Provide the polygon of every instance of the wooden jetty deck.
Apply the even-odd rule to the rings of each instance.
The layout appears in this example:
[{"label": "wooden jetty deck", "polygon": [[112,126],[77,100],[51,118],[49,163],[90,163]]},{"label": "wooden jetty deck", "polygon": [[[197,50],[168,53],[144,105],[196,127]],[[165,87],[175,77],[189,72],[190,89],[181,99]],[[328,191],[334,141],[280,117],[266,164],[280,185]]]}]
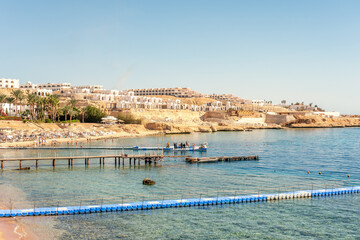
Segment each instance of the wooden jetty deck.
[{"label": "wooden jetty deck", "polygon": [[227,162],[234,161],[250,161],[259,160],[259,156],[248,156],[230,157],[226,157],[222,156],[224,157],[206,157],[192,158],[190,157],[186,158],[186,162],[193,163],[209,163],[218,162],[229,161]]},{"label": "wooden jetty deck", "polygon": [[68,161],[68,166],[73,166],[73,161],[75,160],[84,159],[85,166],[89,166],[90,162],[89,159],[99,159],[100,166],[105,164],[105,159],[114,159],[115,166],[120,164],[125,165],[125,161],[128,160],[130,166],[132,163],[136,166],[136,161],[140,166],[141,162],[152,164],[150,163],[156,163],[164,158],[187,158],[191,156],[171,155],[145,154],[146,155],[133,155],[121,154],[119,155],[109,155],[87,156],[73,156],[51,157],[40,157],[18,158],[0,159],[1,165],[1,169],[4,169],[4,162],[19,162],[19,169],[22,169],[22,162],[27,161],[34,161],[37,169],[39,165],[39,161],[52,161],[52,166],[55,167],[57,161]]}]

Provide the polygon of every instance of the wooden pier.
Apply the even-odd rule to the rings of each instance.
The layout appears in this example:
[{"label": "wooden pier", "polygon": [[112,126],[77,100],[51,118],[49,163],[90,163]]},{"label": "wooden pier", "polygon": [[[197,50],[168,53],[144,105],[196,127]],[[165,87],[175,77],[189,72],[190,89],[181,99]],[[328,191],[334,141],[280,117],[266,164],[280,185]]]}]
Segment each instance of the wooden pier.
[{"label": "wooden pier", "polygon": [[146,164],[156,163],[164,158],[187,158],[190,156],[172,155],[156,155],[158,154],[132,155],[123,154],[121,155],[111,155],[89,156],[74,156],[52,157],[40,157],[22,158],[18,158],[0,159],[1,165],[1,169],[4,169],[4,162],[19,162],[19,170],[23,169],[22,164],[23,162],[28,161],[34,162],[37,169],[39,166],[39,161],[52,161],[52,166],[55,167],[56,165],[56,161],[67,161],[69,166],[73,166],[73,161],[76,160],[83,159],[85,167],[90,165],[90,159],[99,159],[100,166],[105,164],[105,159],[109,160],[113,159],[115,166],[120,165],[125,165],[125,161],[129,161],[129,165],[135,164],[141,165],[141,162],[144,162]]},{"label": "wooden pier", "polygon": [[222,156],[224,157],[206,157],[192,158],[190,157],[186,158],[186,162],[193,163],[209,163],[220,162],[229,161],[227,162],[234,161],[250,161],[259,160],[259,156],[248,156],[230,157],[226,157]]}]

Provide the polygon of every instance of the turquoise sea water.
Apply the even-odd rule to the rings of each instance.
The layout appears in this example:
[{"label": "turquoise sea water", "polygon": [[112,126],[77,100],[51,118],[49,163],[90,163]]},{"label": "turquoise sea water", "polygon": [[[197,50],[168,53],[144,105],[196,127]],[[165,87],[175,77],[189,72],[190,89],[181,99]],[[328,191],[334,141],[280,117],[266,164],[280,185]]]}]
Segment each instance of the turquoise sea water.
[{"label": "turquoise sea water", "polygon": [[[38,170],[33,169],[28,172],[20,172],[13,170],[0,171],[0,201],[13,208],[56,206],[101,204],[196,197],[282,192],[302,189],[333,188],[343,186],[360,185],[360,128],[347,128],[342,129],[268,130],[259,130],[251,132],[230,132],[121,139],[92,142],[87,145],[94,146],[159,146],[171,142],[183,142],[188,141],[198,143],[208,142],[210,147],[207,153],[195,153],[194,156],[221,156],[260,155],[260,161],[201,164],[187,164],[181,158],[176,161],[167,159],[156,166],[114,166],[114,159],[108,160],[105,167],[99,167],[99,160],[91,160],[89,168],[85,168],[83,159],[76,161],[73,168],[68,169],[67,162],[58,162],[56,168],[52,168],[51,163],[41,164]],[[135,239],[224,239],[259,238],[278,239],[299,238],[308,239],[341,238],[356,239],[360,238],[360,196],[350,195],[319,199],[303,199],[266,203],[256,203],[225,206],[216,206],[132,212],[107,213],[75,216],[41,217],[21,220],[46,236],[59,239],[112,239],[116,238]],[[1,157],[27,156],[64,156],[114,154],[122,151],[86,150],[0,150]],[[142,180],[148,176],[157,182],[155,186],[142,186]],[[32,163],[26,163],[22,166],[28,165],[32,167]],[[13,167],[8,164],[5,169]]]}]

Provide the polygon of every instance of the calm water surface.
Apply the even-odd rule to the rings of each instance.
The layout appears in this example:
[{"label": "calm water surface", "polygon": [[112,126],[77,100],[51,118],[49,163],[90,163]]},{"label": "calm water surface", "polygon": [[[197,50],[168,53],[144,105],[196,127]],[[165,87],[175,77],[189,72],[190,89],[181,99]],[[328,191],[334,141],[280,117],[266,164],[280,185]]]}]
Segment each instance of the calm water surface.
[{"label": "calm water surface", "polygon": [[[92,142],[87,145],[94,146],[161,146],[169,142],[182,142],[209,143],[210,148],[207,153],[195,153],[194,156],[221,156],[260,155],[260,161],[201,164],[187,164],[181,158],[176,161],[168,159],[156,166],[114,166],[114,160],[110,158],[104,167],[99,167],[99,160],[91,160],[90,167],[85,168],[83,160],[76,161],[73,168],[69,169],[66,162],[60,163],[53,169],[50,162],[41,165],[39,169],[21,173],[13,170],[0,171],[0,199],[4,204],[15,208],[35,206],[39,207],[115,203],[139,201],[242,194],[271,193],[304,189],[327,188],[360,185],[360,128],[342,129],[276,130],[259,130],[251,132],[232,132],[123,139]],[[239,239],[243,238],[288,239],[316,239],[335,238],[360,239],[360,194],[319,199],[302,199],[268,203],[256,203],[225,206],[202,207],[148,211],[109,213],[74,216],[44,217],[20,219],[45,237],[61,239],[112,239],[116,238],[133,239]],[[123,151],[105,150],[0,150],[1,157],[58,156],[95,155],[120,153]],[[142,179],[148,176],[157,182],[155,186],[142,186]],[[5,169],[15,168],[8,164]]]}]

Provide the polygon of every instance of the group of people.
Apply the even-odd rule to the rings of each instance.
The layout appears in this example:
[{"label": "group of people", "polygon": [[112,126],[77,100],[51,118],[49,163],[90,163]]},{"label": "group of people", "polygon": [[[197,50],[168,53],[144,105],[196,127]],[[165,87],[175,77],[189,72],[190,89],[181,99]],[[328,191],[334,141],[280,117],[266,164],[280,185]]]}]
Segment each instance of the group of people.
[{"label": "group of people", "polygon": [[[173,143],[174,149],[185,148],[186,148],[190,147],[190,143],[187,141],[184,143]],[[168,142],[166,147],[169,148],[170,148],[170,143]],[[196,147],[196,144],[192,144],[192,147]]]}]

